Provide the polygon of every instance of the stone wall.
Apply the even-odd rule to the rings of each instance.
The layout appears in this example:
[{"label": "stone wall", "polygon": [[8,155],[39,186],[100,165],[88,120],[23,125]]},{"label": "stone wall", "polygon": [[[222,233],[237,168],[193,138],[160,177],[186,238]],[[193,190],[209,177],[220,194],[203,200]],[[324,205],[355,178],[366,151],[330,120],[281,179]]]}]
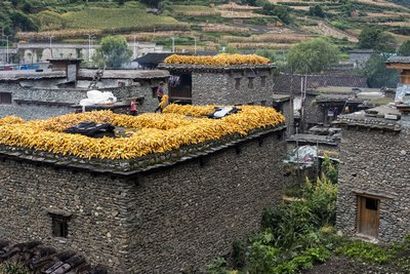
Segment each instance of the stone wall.
[{"label": "stone wall", "polygon": [[270,104],[272,97],[273,76],[269,70],[255,70],[255,71],[249,70],[249,71],[225,73],[223,72],[202,72],[194,71],[192,74],[192,104],[248,104],[250,103],[259,104],[264,101],[268,104]]},{"label": "stone wall", "polygon": [[339,170],[339,192],[337,202],[337,227],[346,234],[352,236],[357,233],[357,193],[380,196],[380,216],[379,237],[380,242],[391,242],[399,240],[410,232],[410,183],[410,176],[408,160],[410,152],[410,146],[409,129],[404,129],[398,134],[388,133],[377,130],[368,131],[367,129],[343,129],[340,153],[341,163]]},{"label": "stone wall", "polygon": [[[110,266],[115,274],[128,273],[177,273],[184,270],[190,273],[197,273],[216,256],[228,253],[234,240],[242,239],[259,229],[262,208],[273,205],[281,199],[283,184],[282,161],[286,148],[283,138],[283,130],[266,136],[262,139],[249,140],[236,146],[217,151],[200,159],[194,159],[166,168],[145,173],[133,178],[113,178],[108,175],[94,175],[80,171],[73,172],[63,168],[58,169],[7,160],[0,162],[0,217],[2,221],[0,225],[0,235],[13,241],[37,239],[59,248],[72,249],[87,256],[92,263],[100,263]],[[69,229],[68,238],[55,238],[51,236],[51,220],[47,212],[51,209],[69,212],[72,216],[68,224]]]},{"label": "stone wall", "polygon": [[[53,86],[59,82],[53,81],[41,83],[36,82],[36,86],[30,88],[30,82],[25,81],[21,84],[18,82],[4,82],[0,83],[0,92],[11,92],[13,103],[10,105],[0,105],[0,117],[11,115],[17,115],[25,119],[38,119],[70,113],[75,111],[69,106],[72,104],[78,104],[80,100],[87,97],[87,89],[79,88],[50,88],[46,86]],[[141,112],[153,112],[158,105],[158,100],[153,94],[151,87],[158,83],[154,82],[150,83],[146,81],[139,82],[141,83],[136,82],[131,85],[122,87],[109,87],[99,88],[100,91],[110,91],[117,97],[119,101],[126,101],[133,97],[144,97],[143,104],[137,109]],[[24,103],[17,104],[14,100],[24,100]],[[53,103],[49,105],[41,104],[45,102]],[[26,101],[32,101],[30,104]]]},{"label": "stone wall", "polygon": [[[350,75],[344,75],[325,74],[321,75],[308,75],[307,80],[307,89],[313,88],[331,86],[363,87],[367,87],[367,78],[365,77]],[[274,84],[273,89],[275,93],[286,94],[300,95],[301,79],[302,75],[296,75],[292,76],[288,74],[281,74],[274,77]]]}]

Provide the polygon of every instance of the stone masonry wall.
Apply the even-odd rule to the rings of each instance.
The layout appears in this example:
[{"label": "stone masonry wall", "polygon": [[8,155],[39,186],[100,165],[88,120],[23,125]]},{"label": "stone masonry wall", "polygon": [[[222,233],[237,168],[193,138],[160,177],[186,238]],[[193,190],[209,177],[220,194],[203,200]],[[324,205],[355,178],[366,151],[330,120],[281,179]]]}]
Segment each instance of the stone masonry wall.
[{"label": "stone masonry wall", "polygon": [[357,196],[356,191],[361,191],[365,193],[373,193],[388,197],[380,199],[380,217],[379,238],[380,242],[391,242],[399,240],[410,232],[410,178],[409,165],[410,145],[409,130],[407,129],[396,135],[379,131],[372,131],[353,129],[343,129],[340,156],[342,163],[339,168],[339,190],[337,202],[337,227],[348,235],[355,235],[357,231],[356,225],[357,211]]},{"label": "stone masonry wall", "polygon": [[239,154],[232,148],[216,154],[205,160],[203,166],[196,160],[167,170],[155,172],[141,178],[140,184],[134,188],[135,198],[130,211],[135,218],[130,235],[131,235],[129,264],[133,273],[178,273],[181,269],[191,273],[203,273],[204,268],[215,256],[228,254],[233,241],[243,239],[259,228],[263,208],[273,205],[281,199],[283,178],[282,171],[282,160],[287,146],[273,135],[264,140],[261,147],[256,140],[242,146]]},{"label": "stone masonry wall", "polygon": [[[199,271],[216,256],[228,253],[234,240],[244,238],[258,229],[263,207],[272,206],[281,198],[283,185],[282,161],[286,148],[282,134],[266,136],[263,140],[255,140],[240,144],[238,148],[228,148],[206,156],[200,162],[197,158],[171,167],[142,174],[134,179],[118,179],[105,175],[94,175],[84,172],[71,172],[64,168],[58,169],[6,160],[0,163],[0,235],[5,238],[17,242],[33,239],[40,239],[45,243],[63,249],[72,249],[85,255],[93,263],[100,263],[110,266],[115,274],[132,273],[177,273],[181,270],[192,271]],[[72,217],[68,224],[68,239],[51,237],[51,219],[46,211],[51,208],[71,213]]]},{"label": "stone masonry wall", "polygon": [[[261,101],[265,101],[268,105],[272,99],[273,76],[269,71],[265,70],[257,71],[255,72],[244,72],[244,76],[242,73],[222,73],[200,72],[192,72],[192,100],[193,104],[248,104],[250,103],[261,104]],[[265,77],[264,84],[261,77]],[[238,80],[240,84],[236,84]]]},{"label": "stone masonry wall", "polygon": [[[0,92],[12,92],[12,100],[31,100],[35,101],[74,104],[78,104],[80,100],[86,98],[87,89],[63,88],[47,88],[35,87],[29,88],[23,87],[17,82],[11,83],[0,83]],[[19,105],[14,102],[10,105],[0,105],[0,118],[9,115],[17,115],[25,119],[40,119],[69,113],[75,111],[68,105],[55,106],[34,104],[27,104],[23,103]],[[100,88],[101,91],[110,91],[117,97],[119,101],[126,100],[132,97],[144,97],[144,101],[142,106],[140,106],[139,111],[144,112],[153,112],[158,105],[158,99],[152,95],[151,83],[145,82],[129,85],[131,86],[108,88]]]},{"label": "stone masonry wall", "polygon": [[[329,86],[337,86],[360,87],[367,87],[367,78],[365,77],[350,75],[344,75],[324,74],[322,75],[308,75],[307,84],[307,89],[313,88]],[[291,75],[286,74],[282,74],[274,77],[274,84],[273,88],[275,93],[288,94],[292,94],[296,95],[300,94],[301,79],[302,75],[293,75],[293,81]],[[292,81],[292,85],[290,84]]]},{"label": "stone masonry wall", "polygon": [[[132,186],[107,176],[95,176],[85,173],[74,173],[64,169],[57,169],[25,163],[6,161],[0,162],[0,238],[10,240],[14,242],[21,242],[33,240],[40,240],[47,245],[50,245],[62,250],[74,250],[80,254],[85,255],[90,262],[99,263],[120,269],[122,264],[121,257],[128,242],[126,230],[126,221],[128,217],[126,198]],[[57,210],[73,214],[68,224],[68,238],[57,238],[52,236],[51,218],[47,212]]]}]

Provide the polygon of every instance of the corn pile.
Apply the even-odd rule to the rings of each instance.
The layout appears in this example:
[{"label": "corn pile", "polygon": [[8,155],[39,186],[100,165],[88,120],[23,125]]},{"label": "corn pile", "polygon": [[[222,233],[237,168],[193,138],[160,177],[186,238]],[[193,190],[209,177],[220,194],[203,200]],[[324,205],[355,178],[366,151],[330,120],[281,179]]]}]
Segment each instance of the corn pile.
[{"label": "corn pile", "polygon": [[177,55],[174,54],[166,58],[164,61],[167,64],[180,64],[203,65],[215,66],[238,65],[263,64],[267,64],[270,63],[270,60],[264,57],[253,54],[249,55],[235,54],[221,54],[214,56],[199,56]]},{"label": "corn pile", "polygon": [[1,119],[0,120],[0,126],[8,124],[15,124],[22,123],[25,121],[19,117],[13,116],[8,116],[6,117],[5,117]]},{"label": "corn pile", "polygon": [[[213,113],[214,106],[182,106],[170,104],[162,115],[152,113],[133,116],[117,114],[107,111],[88,112],[79,114],[70,114],[45,120],[38,120],[25,122],[17,117],[7,117],[0,120],[0,144],[9,146],[25,148],[65,155],[70,155],[82,158],[117,159],[129,159],[141,157],[153,153],[160,153],[177,149],[185,145],[197,144],[208,141],[217,140],[230,135],[236,134],[245,135],[255,129],[275,126],[284,122],[284,117],[273,109],[259,106],[240,106],[240,112],[218,119],[209,119],[204,116]],[[91,138],[83,135],[63,133],[65,129],[84,121],[92,121],[100,123],[110,123],[116,126],[132,129],[131,136],[118,138]]]}]

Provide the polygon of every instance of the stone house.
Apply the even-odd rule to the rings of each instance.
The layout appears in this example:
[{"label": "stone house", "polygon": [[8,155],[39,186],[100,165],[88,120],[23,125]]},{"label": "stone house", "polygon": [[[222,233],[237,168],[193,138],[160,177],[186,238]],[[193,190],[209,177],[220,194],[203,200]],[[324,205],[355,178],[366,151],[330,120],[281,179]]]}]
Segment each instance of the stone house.
[{"label": "stone house", "polygon": [[304,112],[301,118],[301,122],[303,130],[306,130],[315,125],[321,125],[330,126],[333,121],[335,121],[340,114],[346,114],[355,112],[363,109],[367,109],[381,104],[385,104],[393,100],[384,94],[380,89],[341,87],[327,86],[314,89],[307,90],[306,94],[306,98],[304,102]]},{"label": "stone house", "polygon": [[273,76],[275,69],[272,64],[262,65],[251,65],[229,66],[223,67],[219,66],[197,65],[175,64],[161,64],[159,68],[167,69],[170,73],[169,92],[170,99],[173,101],[180,101],[193,104],[255,104],[268,105],[272,102],[273,86]]},{"label": "stone house", "polygon": [[53,247],[64,250],[71,249],[88,258],[90,263],[107,265],[115,274],[136,273],[202,273],[204,266],[217,256],[227,254],[234,240],[242,239],[259,229],[261,210],[280,201],[283,188],[282,161],[286,150],[284,126],[280,125],[256,130],[243,137],[236,136],[226,139],[189,146],[184,146],[174,151],[128,160],[87,159],[7,146],[0,146],[0,219],[0,236],[14,242],[28,241],[35,239]]},{"label": "stone house", "polygon": [[[76,111],[72,106],[78,105],[81,100],[87,97],[87,93],[89,86],[96,74],[96,70],[78,69],[78,64],[68,64],[61,66],[61,62],[57,62],[60,64],[53,69],[41,72],[29,71],[5,71],[0,73],[0,117],[11,115],[16,115],[26,119],[36,119],[59,115]],[[96,84],[95,89],[102,91],[110,91],[116,96],[119,102],[127,108],[131,99],[136,99],[140,102],[139,111],[144,112],[153,111],[157,107],[158,103],[155,93],[156,88],[161,81],[166,81],[170,75],[165,71],[161,70],[105,70],[101,78]]]},{"label": "stone house", "polygon": [[410,175],[408,163],[408,156],[410,152],[410,118],[407,107],[401,108],[383,106],[353,114],[345,115],[339,118],[337,124],[343,127],[340,155],[342,163],[339,167],[339,191],[337,201],[337,228],[348,235],[369,238],[386,243],[390,243],[401,239],[410,233],[409,205],[410,197]]},{"label": "stone house", "polygon": [[202,105],[211,104],[233,105],[250,104],[272,106],[284,114],[286,118],[287,130],[288,136],[294,132],[293,115],[293,97],[285,94],[274,94],[273,92],[275,67],[271,64],[261,65],[250,65],[230,66],[222,67],[218,66],[175,64],[160,64],[159,68],[166,69],[170,72],[170,76],[168,86],[169,95],[171,101],[186,104],[198,104]]},{"label": "stone house", "polygon": [[363,68],[368,60],[369,60],[371,56],[375,53],[373,49],[355,49],[349,51],[349,63],[354,65],[354,68]]}]

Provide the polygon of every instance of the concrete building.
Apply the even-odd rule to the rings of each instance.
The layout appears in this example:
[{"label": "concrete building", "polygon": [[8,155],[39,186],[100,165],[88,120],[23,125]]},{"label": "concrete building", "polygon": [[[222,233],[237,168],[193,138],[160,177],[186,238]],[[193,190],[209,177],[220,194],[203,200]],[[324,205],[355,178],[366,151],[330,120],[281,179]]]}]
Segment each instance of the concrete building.
[{"label": "concrete building", "polygon": [[[29,71],[5,71],[0,73],[0,117],[11,115],[16,115],[26,119],[36,119],[59,115],[76,111],[72,106],[79,104],[80,100],[87,98],[87,92],[96,74],[97,70],[78,69],[78,62],[71,65],[69,63],[78,59],[60,59],[56,59],[51,61],[54,63],[54,70],[41,72]],[[103,91],[111,91],[123,105],[128,105],[131,99],[135,99],[139,101],[139,112],[153,111],[157,107],[158,103],[155,93],[157,87],[161,81],[166,81],[169,76],[168,71],[158,70],[105,70],[101,77],[94,88]],[[55,65],[62,62],[63,66]]]},{"label": "concrete building", "polygon": [[[91,59],[99,45],[90,44],[74,44],[56,43],[52,43],[50,48],[50,43],[19,43],[16,49],[12,49],[16,52],[15,54],[18,58],[20,64],[29,64],[46,62],[48,60],[46,59],[57,58],[63,59],[64,58],[81,58],[85,60],[91,60]],[[143,42],[130,42],[128,45],[133,54],[132,59],[139,57],[151,52],[163,52],[163,46],[157,45],[155,43]]]},{"label": "concrete building", "polygon": [[283,188],[282,160],[286,150],[283,125],[254,129],[249,135],[241,137],[232,136],[216,141],[183,146],[175,150],[127,160],[86,159],[9,146],[0,146],[0,219],[0,236],[12,241],[41,240],[44,244],[64,250],[72,249],[88,258],[90,263],[107,265],[115,274],[136,273],[203,273],[205,267],[215,256],[227,254],[234,240],[244,239],[259,228],[262,209],[280,202]]}]

